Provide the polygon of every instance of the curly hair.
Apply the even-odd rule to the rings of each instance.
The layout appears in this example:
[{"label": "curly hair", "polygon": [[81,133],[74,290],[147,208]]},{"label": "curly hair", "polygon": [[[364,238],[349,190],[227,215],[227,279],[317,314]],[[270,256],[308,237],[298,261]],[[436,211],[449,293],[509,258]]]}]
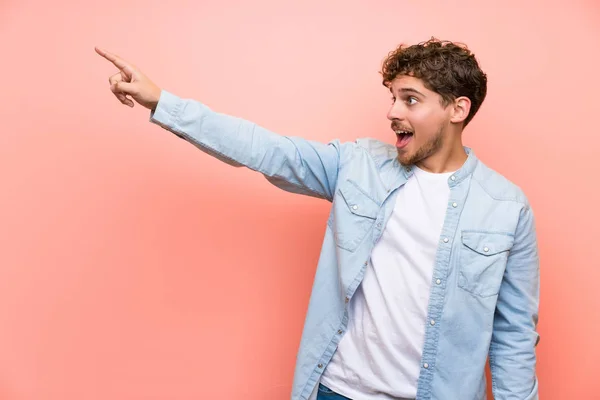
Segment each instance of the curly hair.
[{"label": "curly hair", "polygon": [[421,79],[427,88],[439,94],[442,98],[442,104],[446,106],[455,99],[462,96],[468,97],[471,102],[470,112],[464,122],[464,127],[470,122],[479,109],[485,98],[487,91],[487,76],[480,68],[477,61],[472,53],[464,44],[447,41],[442,41],[433,37],[429,40],[412,46],[400,45],[387,56],[383,63],[381,71],[384,86],[388,87],[398,75],[408,75]]}]

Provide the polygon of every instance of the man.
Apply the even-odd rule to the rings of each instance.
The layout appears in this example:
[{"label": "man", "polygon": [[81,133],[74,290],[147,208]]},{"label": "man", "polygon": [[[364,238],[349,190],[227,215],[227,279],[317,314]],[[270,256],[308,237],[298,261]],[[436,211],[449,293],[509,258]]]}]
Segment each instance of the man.
[{"label": "man", "polygon": [[251,122],[215,112],[198,101],[182,99],[158,87],[131,64],[103,50],[95,49],[120,70],[110,78],[110,89],[123,104],[133,107],[135,101],[151,110],[150,120],[228,164],[253,168],[282,190],[327,199],[332,205],[298,355],[291,399],[369,399],[468,400],[486,398],[485,364],[489,354],[494,399],[538,399],[538,382],[535,374],[539,293],[539,266],[534,217],[525,195],[519,188],[483,164],[472,150],[462,145],[462,131],[478,111],[486,95],[487,79],[472,53],[463,45],[433,39],[410,47],[401,45],[387,56],[382,68],[383,82],[393,97],[387,116],[396,139],[395,146],[366,138],[347,143],[334,140],[326,144],[275,134]]}]

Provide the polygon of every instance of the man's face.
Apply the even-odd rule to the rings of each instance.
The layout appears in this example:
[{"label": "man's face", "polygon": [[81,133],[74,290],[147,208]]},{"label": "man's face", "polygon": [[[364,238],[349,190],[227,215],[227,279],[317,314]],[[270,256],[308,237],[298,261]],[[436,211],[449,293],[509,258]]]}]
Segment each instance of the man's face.
[{"label": "man's face", "polygon": [[450,123],[452,106],[444,107],[440,95],[426,88],[420,79],[405,75],[400,75],[391,82],[390,89],[392,96],[392,105],[387,115],[388,120],[392,121],[391,126],[397,136],[396,146],[398,151],[398,159],[402,165],[412,165],[424,160],[439,151],[448,139],[445,134]]}]

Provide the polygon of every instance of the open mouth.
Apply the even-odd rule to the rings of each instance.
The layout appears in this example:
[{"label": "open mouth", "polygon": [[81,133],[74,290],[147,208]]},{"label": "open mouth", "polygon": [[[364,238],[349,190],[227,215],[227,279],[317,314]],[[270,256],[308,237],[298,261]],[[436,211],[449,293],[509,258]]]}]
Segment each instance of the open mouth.
[{"label": "open mouth", "polygon": [[405,147],[411,140],[413,136],[413,132],[405,130],[396,130],[395,132],[397,136],[397,140],[396,147],[400,149]]}]

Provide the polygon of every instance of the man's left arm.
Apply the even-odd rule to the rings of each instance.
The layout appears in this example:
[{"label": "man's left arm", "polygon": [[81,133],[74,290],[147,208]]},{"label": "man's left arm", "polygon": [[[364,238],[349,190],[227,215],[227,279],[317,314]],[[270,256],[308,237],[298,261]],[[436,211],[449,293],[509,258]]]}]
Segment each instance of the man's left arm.
[{"label": "man's left arm", "polygon": [[540,274],[539,257],[535,224],[533,213],[528,204],[521,211],[515,235],[515,242],[509,254],[506,268],[498,297],[489,356],[492,379],[492,387],[495,400],[531,400],[538,399],[538,382],[536,372],[536,358],[535,349],[540,338],[536,330],[538,321]]}]

